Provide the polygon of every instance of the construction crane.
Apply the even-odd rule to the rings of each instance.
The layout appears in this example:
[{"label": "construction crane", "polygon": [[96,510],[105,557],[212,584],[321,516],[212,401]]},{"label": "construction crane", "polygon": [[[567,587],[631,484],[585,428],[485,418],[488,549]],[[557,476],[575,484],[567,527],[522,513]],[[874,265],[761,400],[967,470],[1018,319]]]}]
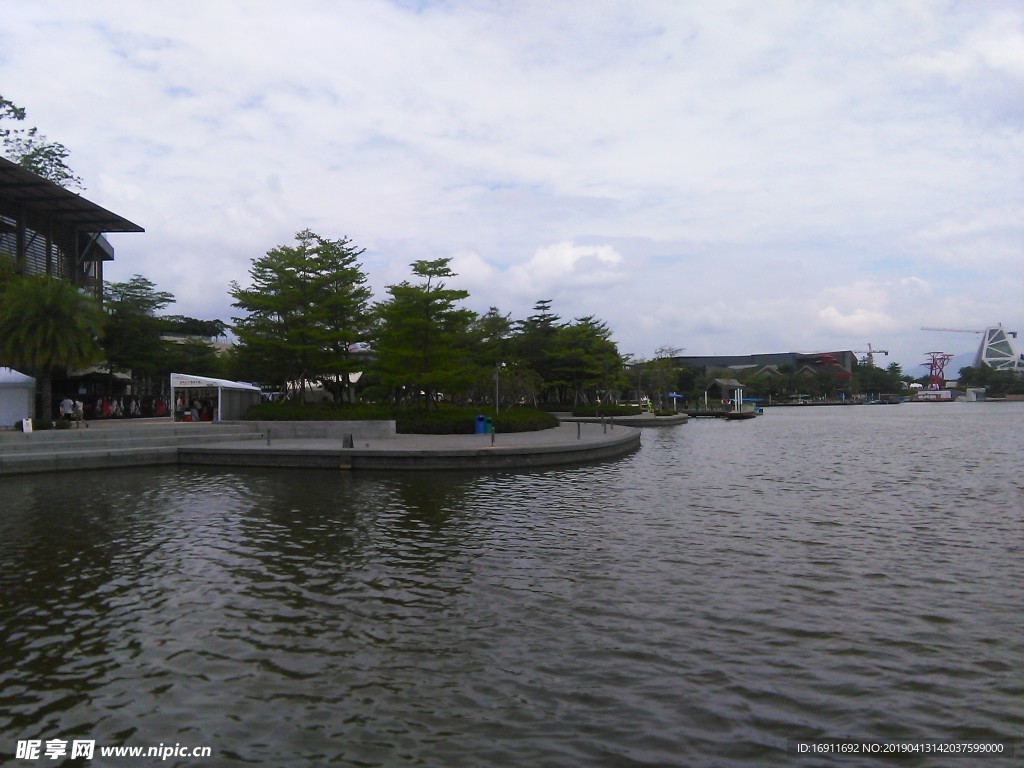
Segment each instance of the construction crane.
[{"label": "construction crane", "polygon": [[[919,330],[928,331],[955,332],[964,333],[982,334],[995,328],[1002,329],[1001,325],[979,330],[963,329],[944,328],[932,327],[923,327]],[[1008,335],[1016,339],[1018,335],[1018,331],[1004,331]]]},{"label": "construction crane", "polygon": [[874,354],[883,354],[887,356],[890,354],[888,350],[873,349],[872,345],[869,341],[867,344],[868,350],[854,350],[854,354],[866,354],[868,365],[874,367]]},{"label": "construction crane", "polygon": [[983,335],[981,342],[973,363],[974,368],[985,364],[994,370],[1017,371],[1024,371],[1024,354],[1020,354],[1014,349],[1009,337],[1017,338],[1018,331],[1006,331],[1000,323],[980,330],[930,327],[922,327],[921,330],[928,331],[951,332],[979,334]]}]

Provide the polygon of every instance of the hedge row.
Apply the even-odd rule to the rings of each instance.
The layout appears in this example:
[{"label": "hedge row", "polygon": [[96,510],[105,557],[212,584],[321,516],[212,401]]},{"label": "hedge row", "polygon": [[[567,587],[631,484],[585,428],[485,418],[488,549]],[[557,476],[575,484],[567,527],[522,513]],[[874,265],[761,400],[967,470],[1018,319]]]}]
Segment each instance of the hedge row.
[{"label": "hedge row", "polygon": [[643,413],[642,409],[636,406],[605,405],[576,408],[572,412],[573,416],[583,417],[592,416],[634,416]]},{"label": "hedge row", "polygon": [[286,402],[263,404],[250,408],[245,417],[250,420],[278,421],[395,420],[397,432],[401,434],[473,434],[476,427],[476,416],[481,415],[491,418],[495,430],[499,433],[536,431],[557,426],[559,420],[550,414],[536,409],[519,407],[503,410],[496,416],[491,409],[445,407],[428,412],[421,410],[368,405],[335,406],[319,405],[300,405]]},{"label": "hedge row", "polygon": [[275,403],[265,403],[249,408],[245,418],[249,420],[272,421],[326,421],[349,420],[389,420],[395,418],[393,409],[381,406],[367,405],[356,405],[337,407],[326,404],[313,404],[303,405],[286,401]]}]

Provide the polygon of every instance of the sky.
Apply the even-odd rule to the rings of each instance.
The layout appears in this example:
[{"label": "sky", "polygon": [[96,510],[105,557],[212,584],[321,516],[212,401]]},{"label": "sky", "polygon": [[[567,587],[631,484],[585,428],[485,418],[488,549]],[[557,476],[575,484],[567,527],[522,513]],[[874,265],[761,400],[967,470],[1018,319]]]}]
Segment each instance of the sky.
[{"label": "sky", "polygon": [[449,257],[470,309],[527,317],[542,298],[565,320],[592,315],[608,323],[621,352],[643,359],[669,348],[687,356],[881,349],[876,362],[914,368],[932,351],[972,353],[980,337],[921,327],[1024,330],[1024,8],[1019,0],[837,2],[633,0],[331,0],[167,2],[1,0],[0,94],[27,110],[27,124],[70,149],[68,164],[84,183],[84,197],[146,228],[144,234],[110,234],[117,256],[104,275],[115,282],[141,274],[178,299],[168,312],[231,322],[230,282],[247,283],[252,261],[305,229],[366,249],[361,261],[377,300],[386,298],[386,286],[412,278],[411,262]]}]

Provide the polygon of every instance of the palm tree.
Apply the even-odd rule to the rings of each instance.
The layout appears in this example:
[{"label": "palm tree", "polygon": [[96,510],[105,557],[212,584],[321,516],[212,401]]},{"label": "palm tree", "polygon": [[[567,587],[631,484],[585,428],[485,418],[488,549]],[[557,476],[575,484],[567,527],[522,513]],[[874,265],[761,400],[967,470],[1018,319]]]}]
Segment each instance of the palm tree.
[{"label": "palm tree", "polygon": [[0,301],[0,359],[5,365],[25,369],[39,380],[39,399],[36,409],[37,417],[48,420],[52,415],[52,377],[54,369],[81,367],[94,362],[102,357],[99,338],[103,323],[102,311],[95,299],[80,291],[68,282],[43,276],[31,276],[16,279],[9,284]]}]

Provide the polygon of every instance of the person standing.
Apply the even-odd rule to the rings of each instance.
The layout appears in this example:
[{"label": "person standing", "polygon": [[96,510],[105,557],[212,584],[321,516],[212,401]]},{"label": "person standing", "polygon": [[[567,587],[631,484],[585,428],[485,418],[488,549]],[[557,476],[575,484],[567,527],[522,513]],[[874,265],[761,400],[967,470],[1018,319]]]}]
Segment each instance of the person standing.
[{"label": "person standing", "polygon": [[75,400],[73,405],[74,411],[74,416],[76,429],[79,428],[83,423],[87,429],[90,426],[84,420],[84,406],[81,400]]},{"label": "person standing", "polygon": [[66,396],[60,403],[59,410],[60,417],[70,424],[74,417],[73,416],[74,404],[70,397]]}]

